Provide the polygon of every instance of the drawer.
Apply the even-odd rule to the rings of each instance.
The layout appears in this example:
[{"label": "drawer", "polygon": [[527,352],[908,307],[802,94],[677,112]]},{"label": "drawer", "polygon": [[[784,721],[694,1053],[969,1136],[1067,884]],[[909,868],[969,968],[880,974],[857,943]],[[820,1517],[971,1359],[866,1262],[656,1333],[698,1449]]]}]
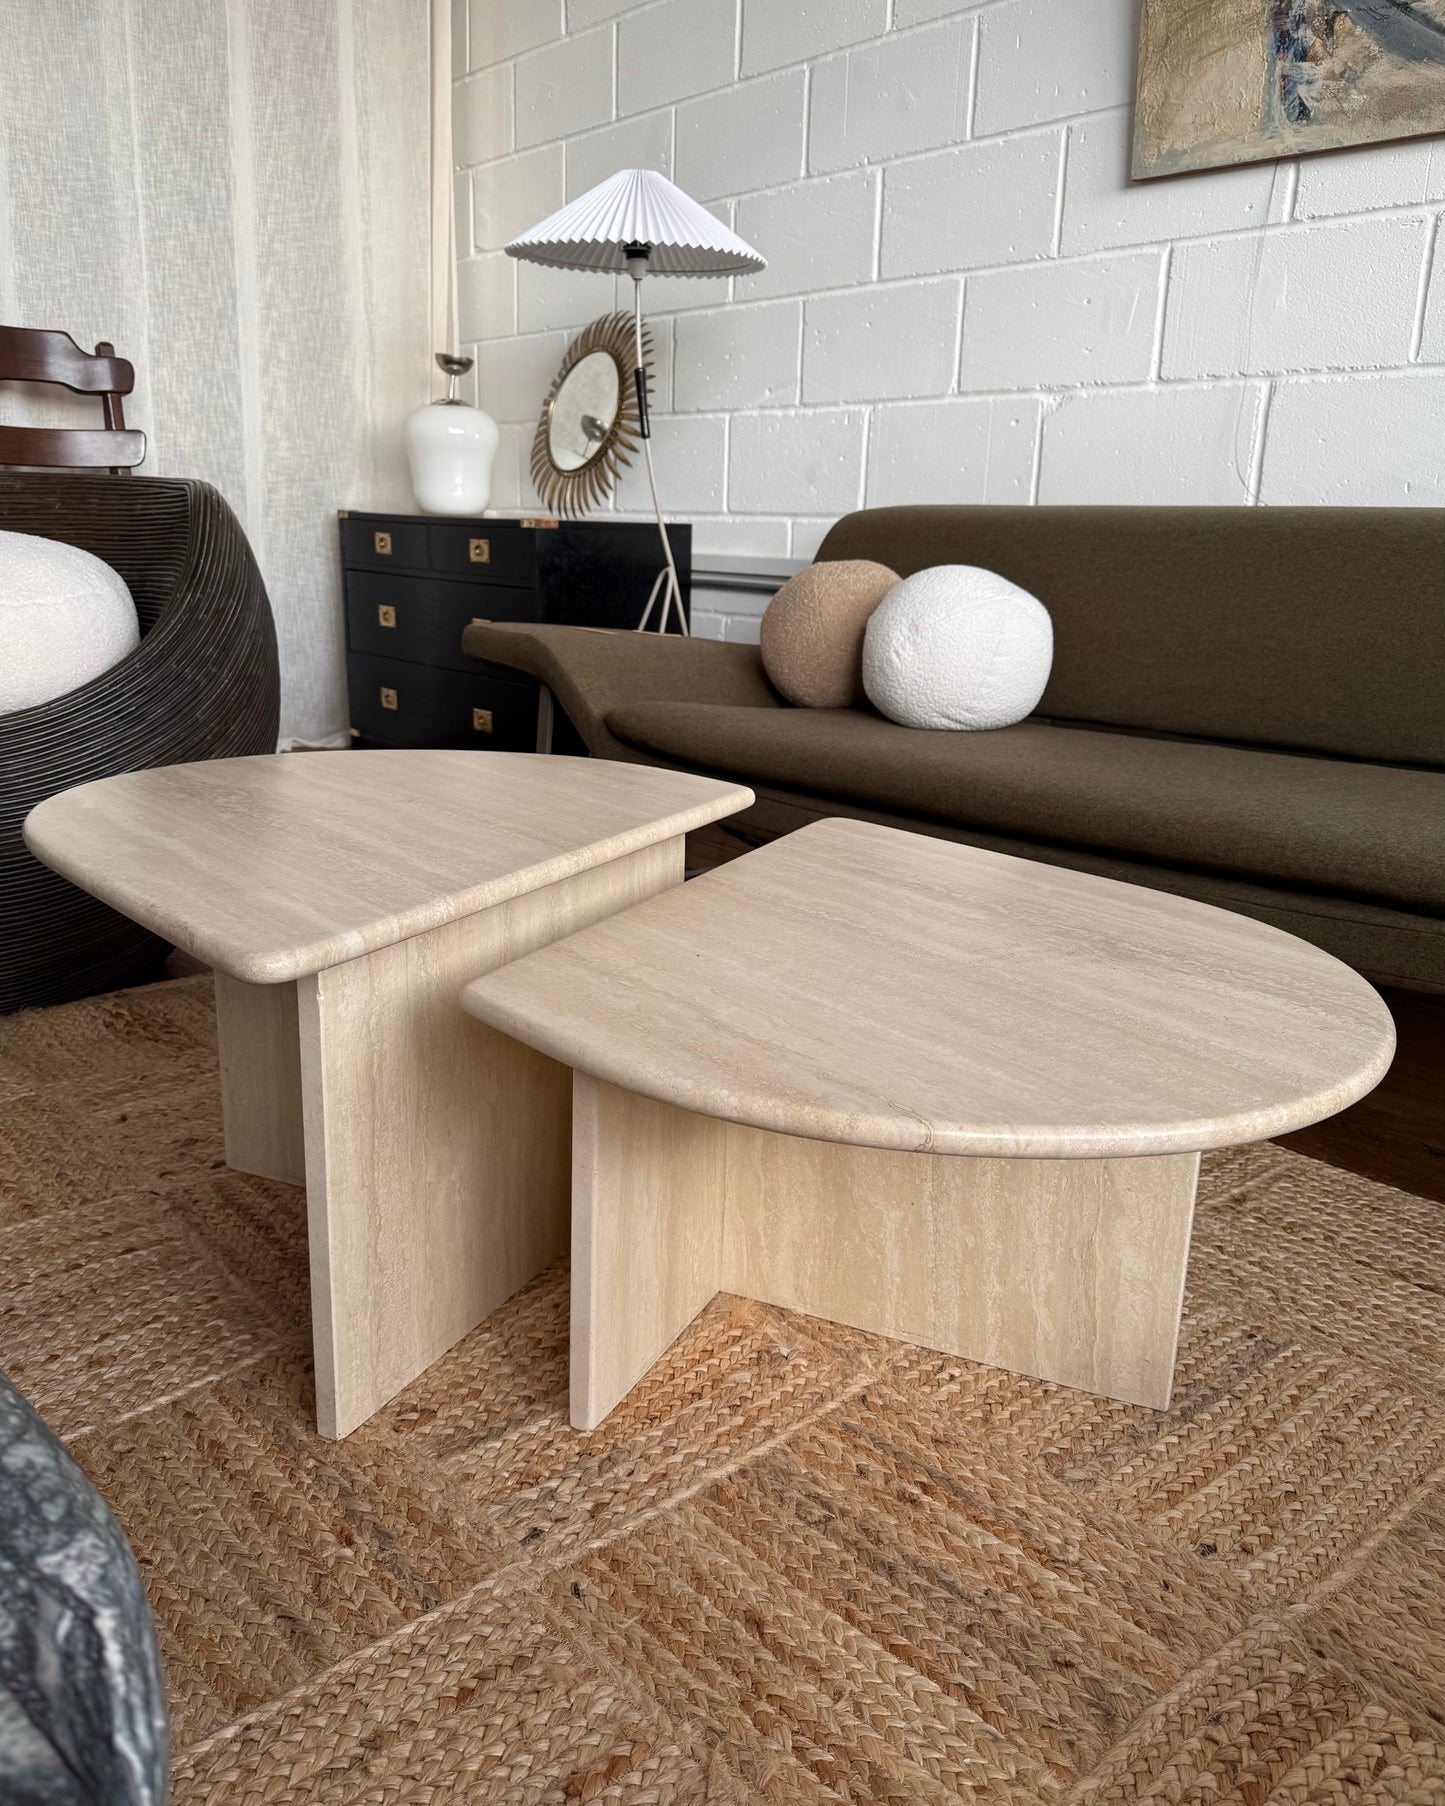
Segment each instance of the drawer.
[{"label": "drawer", "polygon": [[486,675],[469,675],[355,653],[348,654],[350,722],[354,738],[364,744],[506,750],[532,752],[536,749],[538,686],[528,682],[513,682]]},{"label": "drawer", "polygon": [[461,525],[429,523],[426,528],[430,545],[430,563],[433,569],[464,573],[478,581],[490,584],[532,586],[536,578],[535,530],[509,526],[494,527],[488,522]]},{"label": "drawer", "polygon": [[530,621],[539,618],[538,599],[533,591],[351,572],[346,581],[347,640],[350,651],[474,673],[477,664],[462,653],[460,636],[473,619]]},{"label": "drawer", "polygon": [[475,671],[476,664],[461,653],[461,634],[473,620],[533,621],[540,618],[539,599],[534,591],[500,586],[494,587],[351,571],[346,580],[347,637],[350,650],[426,664],[442,664],[461,671]]},{"label": "drawer", "polygon": [[427,564],[427,528],[423,522],[394,522],[387,524],[347,517],[340,521],[343,565],[392,569],[398,566],[425,569]]}]

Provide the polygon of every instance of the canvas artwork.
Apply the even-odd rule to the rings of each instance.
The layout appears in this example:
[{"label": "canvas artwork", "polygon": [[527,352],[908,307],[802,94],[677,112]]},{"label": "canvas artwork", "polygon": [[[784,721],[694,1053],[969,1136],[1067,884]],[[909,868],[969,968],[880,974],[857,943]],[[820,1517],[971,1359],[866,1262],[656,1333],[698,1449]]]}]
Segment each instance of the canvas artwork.
[{"label": "canvas artwork", "polygon": [[1143,178],[1445,130],[1445,0],[1143,0],[1132,174]]}]

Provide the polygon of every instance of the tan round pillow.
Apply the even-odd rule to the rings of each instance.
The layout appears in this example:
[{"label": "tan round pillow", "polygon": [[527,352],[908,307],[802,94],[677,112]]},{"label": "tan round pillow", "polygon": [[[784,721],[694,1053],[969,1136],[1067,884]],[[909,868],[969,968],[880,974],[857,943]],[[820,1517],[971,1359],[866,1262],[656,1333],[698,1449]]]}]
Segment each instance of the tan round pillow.
[{"label": "tan round pillow", "polygon": [[900,579],[896,572],[874,561],[844,560],[813,564],[781,586],[762,617],[760,633],[762,659],[767,676],[777,690],[794,706],[833,709],[855,706],[864,699],[862,664],[865,629],[872,613]]}]

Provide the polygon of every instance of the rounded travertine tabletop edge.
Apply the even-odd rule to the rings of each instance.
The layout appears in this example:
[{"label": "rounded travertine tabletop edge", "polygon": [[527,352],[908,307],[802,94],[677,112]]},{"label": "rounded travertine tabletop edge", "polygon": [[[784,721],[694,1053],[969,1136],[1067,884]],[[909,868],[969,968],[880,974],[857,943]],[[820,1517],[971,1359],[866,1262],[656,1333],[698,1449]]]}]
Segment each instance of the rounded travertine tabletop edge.
[{"label": "rounded travertine tabletop edge", "polygon": [[1325,1118],[1363,1097],[1387,1072],[1394,1050],[1394,1021],[1373,987],[1335,957],[1264,923],[1166,893],[853,820],[821,821],[466,985],[461,1000],[469,1013],[577,1071],[660,1102],[772,1132],[866,1147],[999,1158],[1116,1158],[1194,1152],[1271,1138]]},{"label": "rounded travertine tabletop edge", "polygon": [[334,752],[258,755],[123,773],[59,793],[34,807],[23,825],[26,844],[42,863],[136,922],[232,977],[255,985],[291,982],[677,837],[751,806],[755,794],[746,786],[657,767],[558,755],[439,749],[340,749]]}]

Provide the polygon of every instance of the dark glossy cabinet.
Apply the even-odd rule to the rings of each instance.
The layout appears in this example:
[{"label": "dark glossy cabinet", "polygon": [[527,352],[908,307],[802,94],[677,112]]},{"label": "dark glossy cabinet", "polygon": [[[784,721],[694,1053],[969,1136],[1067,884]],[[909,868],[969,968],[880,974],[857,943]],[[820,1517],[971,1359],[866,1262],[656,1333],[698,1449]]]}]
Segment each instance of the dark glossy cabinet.
[{"label": "dark glossy cabinet", "polygon": [[[642,523],[469,519],[345,512],[340,517],[352,741],[357,746],[456,747],[582,752],[582,743],[560,711],[542,707],[539,686],[522,674],[467,658],[461,650],[461,632],[473,620],[524,621],[632,629],[641,615],[662,559],[656,528]],[[686,602],[689,596],[691,528],[673,524],[668,528]]]}]

